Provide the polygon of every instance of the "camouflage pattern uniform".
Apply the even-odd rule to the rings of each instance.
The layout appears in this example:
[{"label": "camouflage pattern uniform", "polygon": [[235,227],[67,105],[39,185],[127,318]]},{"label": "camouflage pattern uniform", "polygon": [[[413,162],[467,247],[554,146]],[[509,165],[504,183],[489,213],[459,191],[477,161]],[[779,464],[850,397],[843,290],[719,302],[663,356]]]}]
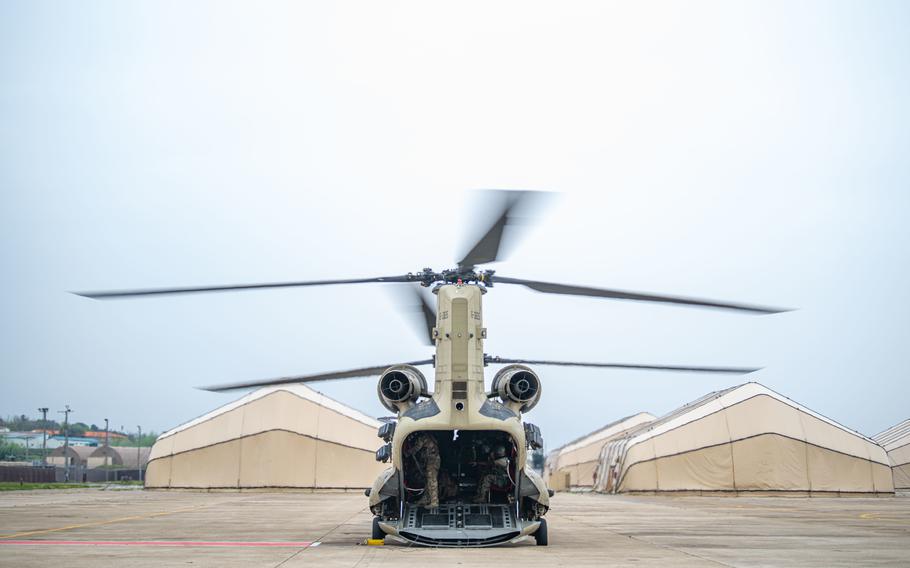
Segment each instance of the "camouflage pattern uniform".
[{"label": "camouflage pattern uniform", "polygon": [[487,496],[492,486],[502,487],[507,486],[510,482],[508,474],[509,459],[505,455],[505,447],[497,447],[491,456],[492,460],[492,469],[481,477],[475,497],[475,502],[482,502],[487,500]]},{"label": "camouflage pattern uniform", "polygon": [[445,500],[454,499],[458,494],[458,486],[454,478],[445,471],[441,471],[439,477],[440,496]]},{"label": "camouflage pattern uniform", "polygon": [[414,457],[425,478],[425,488],[423,496],[414,504],[431,508],[439,507],[439,496],[438,479],[441,462],[438,445],[434,436],[426,432],[422,432],[415,435],[414,439],[409,445],[406,455],[410,457]]}]

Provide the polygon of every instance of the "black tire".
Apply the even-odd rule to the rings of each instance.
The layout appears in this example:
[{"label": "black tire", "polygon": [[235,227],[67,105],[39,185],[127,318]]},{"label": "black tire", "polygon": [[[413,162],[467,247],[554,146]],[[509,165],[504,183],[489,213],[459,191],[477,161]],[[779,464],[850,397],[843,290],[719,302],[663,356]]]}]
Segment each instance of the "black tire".
[{"label": "black tire", "polygon": [[372,524],[372,539],[377,540],[384,540],[386,535],[379,526],[379,516],[374,516]]},{"label": "black tire", "polygon": [[547,523],[546,519],[541,519],[539,528],[534,534],[537,546],[548,546],[548,538]]}]

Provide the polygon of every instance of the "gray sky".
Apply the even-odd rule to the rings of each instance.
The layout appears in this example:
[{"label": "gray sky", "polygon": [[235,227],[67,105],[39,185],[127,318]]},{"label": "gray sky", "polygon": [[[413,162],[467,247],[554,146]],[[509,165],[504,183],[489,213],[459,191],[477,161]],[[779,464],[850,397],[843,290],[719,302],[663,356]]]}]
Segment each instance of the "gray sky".
[{"label": "gray sky", "polygon": [[[494,187],[556,190],[564,194],[498,271],[511,276],[797,307],[796,313],[759,317],[684,308],[542,295],[514,287],[498,287],[486,296],[487,352],[505,356],[658,363],[766,366],[751,378],[869,435],[910,416],[908,380],[910,156],[910,8],[906,2],[492,3],[108,2],[50,3],[9,1],[0,5],[0,328],[0,414],[31,413],[39,406],[75,408],[74,420],[163,431],[239,396],[198,391],[192,386],[385,363],[428,356],[383,285],[269,291],[109,302],[88,301],[65,291],[382,275],[451,266],[468,225],[465,190]],[[748,379],[699,375],[541,368],[545,397],[528,418],[542,425],[549,448],[638,410],[664,413],[707,392]],[[370,414],[382,415],[372,378],[316,386],[320,390]]]}]

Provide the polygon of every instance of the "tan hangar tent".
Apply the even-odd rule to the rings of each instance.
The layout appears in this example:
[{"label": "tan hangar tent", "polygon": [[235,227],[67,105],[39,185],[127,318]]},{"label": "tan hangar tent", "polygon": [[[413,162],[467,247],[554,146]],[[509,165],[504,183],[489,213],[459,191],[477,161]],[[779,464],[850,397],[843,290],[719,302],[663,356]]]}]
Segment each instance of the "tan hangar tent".
[{"label": "tan hangar tent", "polygon": [[620,419],[554,450],[549,453],[544,467],[545,479],[552,490],[583,490],[592,488],[602,448],[610,441],[625,434],[630,430],[657,418],[645,412]]},{"label": "tan hangar tent", "polygon": [[883,448],[870,439],[806,408],[758,383],[752,382],[709,394],[629,433],[608,443],[603,449],[595,489],[602,492],[709,491],[779,491],[839,493],[893,493],[894,488],[888,458]]},{"label": "tan hangar tent", "polygon": [[875,436],[874,440],[884,448],[888,455],[892,469],[895,489],[904,490],[910,490],[910,418],[886,430]]},{"label": "tan hangar tent", "polygon": [[300,384],[261,388],[235,401],[161,435],[152,447],[146,475],[146,486],[152,488],[368,488],[386,465],[375,461],[375,452],[382,442],[376,435],[380,422]]}]

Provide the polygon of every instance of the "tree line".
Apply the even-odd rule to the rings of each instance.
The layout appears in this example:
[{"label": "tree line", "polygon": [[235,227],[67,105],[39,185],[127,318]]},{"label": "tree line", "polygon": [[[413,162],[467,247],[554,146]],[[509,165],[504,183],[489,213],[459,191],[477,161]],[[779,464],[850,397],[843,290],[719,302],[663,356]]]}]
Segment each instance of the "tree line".
[{"label": "tree line", "polygon": [[[63,424],[53,419],[43,420],[39,418],[33,419],[24,414],[16,416],[9,416],[0,419],[0,428],[4,427],[15,432],[25,432],[42,429],[59,431],[63,435]],[[110,433],[124,435],[126,439],[112,438],[109,444],[113,446],[133,446],[138,445],[147,446],[153,444],[159,434],[155,432],[143,433],[141,439],[137,439],[136,433],[122,432],[111,428]],[[82,437],[89,431],[102,431],[105,429],[95,424],[87,424],[83,422],[73,422],[68,425],[69,436]]]}]

